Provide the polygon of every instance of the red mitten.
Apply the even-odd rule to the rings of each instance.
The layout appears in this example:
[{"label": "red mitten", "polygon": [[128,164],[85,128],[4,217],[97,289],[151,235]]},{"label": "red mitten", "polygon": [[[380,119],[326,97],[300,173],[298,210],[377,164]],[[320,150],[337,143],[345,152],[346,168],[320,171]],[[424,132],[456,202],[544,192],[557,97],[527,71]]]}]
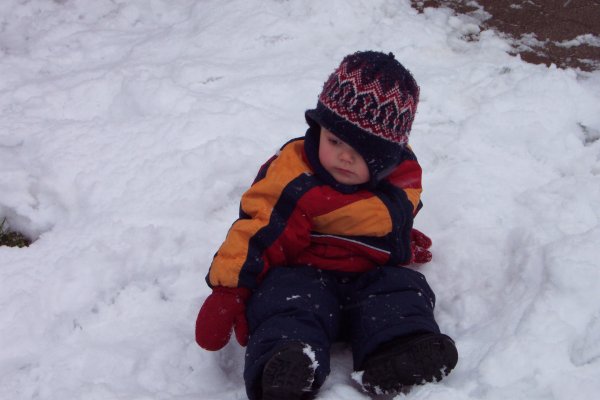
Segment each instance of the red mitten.
[{"label": "red mitten", "polygon": [[432,253],[428,250],[431,246],[432,242],[430,238],[418,230],[416,229],[412,229],[410,236],[412,256],[412,262],[417,263],[426,263],[432,260]]},{"label": "red mitten", "polygon": [[212,294],[207,297],[198,314],[195,333],[197,342],[203,349],[214,351],[221,349],[229,342],[233,328],[238,342],[243,346],[247,345],[248,337],[248,326],[245,314],[245,304],[251,293],[249,289],[241,288],[214,287]]}]

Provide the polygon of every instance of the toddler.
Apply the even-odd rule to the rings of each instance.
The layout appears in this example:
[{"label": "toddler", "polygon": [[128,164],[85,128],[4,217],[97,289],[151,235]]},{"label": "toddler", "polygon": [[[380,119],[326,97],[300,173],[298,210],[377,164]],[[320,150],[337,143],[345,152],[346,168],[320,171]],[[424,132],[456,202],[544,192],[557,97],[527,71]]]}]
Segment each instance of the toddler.
[{"label": "toddler", "polygon": [[314,396],[330,371],[330,348],[333,342],[344,341],[351,345],[354,368],[364,389],[374,394],[393,393],[412,385],[439,380],[456,366],[458,355],[453,339],[441,333],[433,315],[435,296],[422,274],[406,266],[412,263],[424,263],[431,259],[429,238],[413,228],[413,220],[421,206],[421,168],[407,143],[419,97],[419,88],[411,74],[390,54],[368,51],[347,55],[325,83],[315,108],[305,112],[308,129],[304,136],[290,141],[261,167],[254,182],[241,199],[239,219],[234,222],[212,262],[206,281],[212,289],[200,310],[196,325],[196,341],[206,350],[218,350],[227,344],[233,329],[240,344],[247,345],[244,376],[248,399],[301,399]]}]

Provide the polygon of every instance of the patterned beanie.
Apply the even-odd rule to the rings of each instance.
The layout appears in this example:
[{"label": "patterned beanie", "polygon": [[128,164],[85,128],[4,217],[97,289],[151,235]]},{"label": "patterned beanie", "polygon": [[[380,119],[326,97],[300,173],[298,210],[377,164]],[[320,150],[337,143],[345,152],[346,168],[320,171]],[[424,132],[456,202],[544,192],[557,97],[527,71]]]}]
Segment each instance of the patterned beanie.
[{"label": "patterned beanie", "polygon": [[385,177],[402,161],[405,147],[407,143],[419,98],[419,88],[411,73],[397,61],[392,53],[387,54],[373,51],[366,51],[352,54],[345,57],[339,66],[327,80],[318,99],[317,108],[305,112],[306,119],[311,127],[306,135],[316,135],[320,125],[326,128],[352,147],[366,160],[371,176],[371,183],[375,184]]}]

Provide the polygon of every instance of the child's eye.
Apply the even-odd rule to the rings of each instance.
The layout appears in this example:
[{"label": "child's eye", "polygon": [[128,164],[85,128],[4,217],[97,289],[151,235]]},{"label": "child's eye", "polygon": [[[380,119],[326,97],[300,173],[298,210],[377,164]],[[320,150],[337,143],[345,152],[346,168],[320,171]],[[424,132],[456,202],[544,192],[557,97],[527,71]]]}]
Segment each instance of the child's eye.
[{"label": "child's eye", "polygon": [[341,142],[338,140],[333,138],[329,138],[328,141],[333,145],[337,145]]}]

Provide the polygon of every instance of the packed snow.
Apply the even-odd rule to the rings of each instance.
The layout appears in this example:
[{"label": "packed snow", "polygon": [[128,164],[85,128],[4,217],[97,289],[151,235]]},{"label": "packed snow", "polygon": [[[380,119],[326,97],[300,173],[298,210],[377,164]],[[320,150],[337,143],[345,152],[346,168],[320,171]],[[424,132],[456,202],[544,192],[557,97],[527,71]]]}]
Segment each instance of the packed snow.
[{"label": "packed snow", "polygon": [[[244,350],[234,341],[220,352],[207,352],[195,345],[193,333],[197,311],[210,291],[204,280],[213,255],[237,215],[239,199],[261,165],[286,141],[305,133],[304,110],[314,107],[323,82],[345,55],[361,49],[391,52],[415,75],[423,93],[410,142],[424,169],[424,206],[414,225],[433,238],[433,261],[420,268],[437,294],[436,317],[443,331],[456,340],[460,356],[458,367],[444,381],[419,387],[394,398],[417,400],[592,399],[600,390],[600,74],[528,64],[509,54],[509,44],[493,31],[479,31],[476,21],[437,8],[418,14],[406,0],[53,0],[2,0],[0,8],[0,218],[35,240],[29,248],[0,247],[0,399],[230,400],[246,398],[242,376]],[[369,399],[354,381],[349,349],[341,343],[333,349],[332,372],[316,399]]]}]

